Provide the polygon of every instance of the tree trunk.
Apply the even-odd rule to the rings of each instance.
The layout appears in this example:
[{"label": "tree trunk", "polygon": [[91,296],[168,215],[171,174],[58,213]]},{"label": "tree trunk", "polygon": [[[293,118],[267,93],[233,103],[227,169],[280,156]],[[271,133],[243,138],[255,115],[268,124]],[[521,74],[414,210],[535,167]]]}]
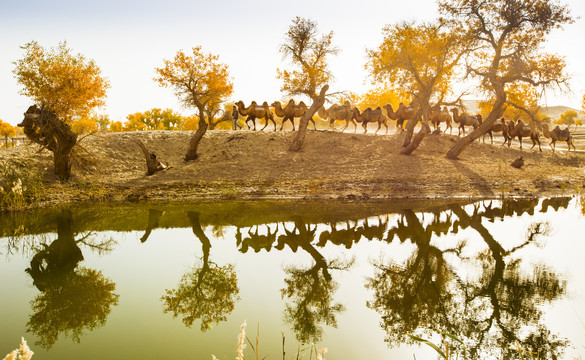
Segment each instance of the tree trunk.
[{"label": "tree trunk", "polygon": [[414,131],[415,126],[417,125],[420,120],[420,118],[417,113],[417,115],[415,116],[407,122],[406,131],[405,137],[403,143],[402,147],[407,147],[410,145],[411,141]]},{"label": "tree trunk", "polygon": [[60,181],[66,181],[70,178],[71,174],[70,154],[77,141],[77,134],[72,131],[69,125],[58,118],[55,112],[37,108],[38,106],[34,105],[29,107],[22,122],[18,126],[23,127],[24,132],[29,139],[53,152],[54,160],[55,174]]},{"label": "tree trunk", "polygon": [[205,120],[204,116],[200,116],[199,125],[197,130],[194,135],[190,138],[188,149],[185,157],[185,161],[189,161],[194,160],[198,158],[197,150],[199,143],[203,137],[207,130],[208,126],[207,122]]},{"label": "tree trunk", "polygon": [[504,110],[503,106],[506,101],[505,92],[503,96],[498,96],[490,113],[483,123],[479,127],[473,131],[468,135],[464,137],[460,140],[447,151],[446,157],[450,159],[457,159],[458,157],[472,142],[488,132],[494,124],[497,119],[502,115]]},{"label": "tree trunk", "polygon": [[408,144],[401,152],[401,154],[405,155],[409,155],[416,150],[426,135],[428,135],[431,131],[430,127],[428,123],[428,120],[425,120],[421,122],[421,129],[414,138],[413,141]]},{"label": "tree trunk", "polygon": [[288,151],[300,151],[303,145],[305,138],[307,126],[309,121],[318,110],[322,106],[324,105],[326,92],[330,86],[325,85],[321,90],[319,95],[314,99],[311,106],[300,119],[299,128],[297,135],[290,147]]},{"label": "tree trunk", "polygon": [[166,166],[160,162],[155,154],[150,152],[146,146],[139,140],[137,140],[137,143],[141,148],[145,156],[146,163],[147,167],[147,175],[152,175],[157,172],[166,169]]}]

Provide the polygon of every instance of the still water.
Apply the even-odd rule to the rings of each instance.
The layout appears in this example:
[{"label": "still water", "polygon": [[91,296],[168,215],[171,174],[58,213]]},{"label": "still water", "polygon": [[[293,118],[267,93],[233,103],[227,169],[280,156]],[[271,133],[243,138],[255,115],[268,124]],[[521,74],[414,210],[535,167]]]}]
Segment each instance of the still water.
[{"label": "still water", "polygon": [[[364,203],[240,202],[87,206],[0,215],[0,357],[16,348],[22,335],[39,359],[192,359],[235,359],[240,324],[247,322],[246,334],[254,346],[258,335],[260,359],[292,359],[309,344],[327,348],[326,359],[437,359],[437,352],[409,335],[421,337],[456,354],[451,358],[485,359],[526,358],[526,351],[538,351],[540,358],[585,358],[585,219],[579,198],[560,198],[469,202],[459,200],[436,202],[368,202]],[[246,359],[255,358],[248,343]],[[303,358],[311,356],[306,349]]]}]

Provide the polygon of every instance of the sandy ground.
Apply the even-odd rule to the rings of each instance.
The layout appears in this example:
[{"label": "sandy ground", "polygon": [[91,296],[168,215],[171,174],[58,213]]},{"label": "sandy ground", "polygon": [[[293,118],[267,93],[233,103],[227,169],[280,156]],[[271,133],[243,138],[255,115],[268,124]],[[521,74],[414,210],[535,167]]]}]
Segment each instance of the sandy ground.
[{"label": "sandy ground", "polygon": [[[542,152],[530,148],[529,141],[524,140],[524,151],[520,150],[518,140],[509,148],[500,146],[502,140],[496,138],[493,145],[475,142],[462,153],[458,161],[445,158],[446,151],[459,139],[455,135],[429,134],[411,156],[400,155],[404,134],[383,135],[344,133],[336,131],[309,131],[302,152],[289,152],[288,148],[296,133],[291,132],[215,130],[207,132],[199,147],[199,159],[185,164],[183,159],[191,133],[164,131],[94,134],[83,139],[73,154],[73,180],[64,184],[56,182],[52,174],[51,153],[34,145],[20,146],[0,151],[0,160],[13,161],[30,160],[47,172],[46,203],[78,201],[157,200],[267,198],[334,199],[425,198],[450,197],[493,198],[504,196],[529,197],[580,193],[585,185],[585,153],[560,150],[553,152],[548,148],[548,140],[543,140]],[[144,156],[135,142],[139,139],[171,168],[147,177]],[[509,164],[521,155],[526,163],[520,170]]]}]

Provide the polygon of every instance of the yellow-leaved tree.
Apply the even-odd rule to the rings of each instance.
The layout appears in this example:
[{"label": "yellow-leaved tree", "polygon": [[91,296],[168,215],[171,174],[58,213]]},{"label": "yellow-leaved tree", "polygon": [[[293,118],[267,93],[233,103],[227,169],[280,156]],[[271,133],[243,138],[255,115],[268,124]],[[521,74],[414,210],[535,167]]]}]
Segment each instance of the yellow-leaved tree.
[{"label": "yellow-leaved tree", "polygon": [[[205,53],[200,46],[192,48],[192,53],[188,55],[181,50],[177,52],[173,60],[163,60],[163,67],[154,69],[157,75],[154,79],[160,86],[172,88],[184,106],[197,108],[199,122],[197,130],[190,140],[187,152],[184,161],[194,160],[198,157],[197,148],[200,141],[221,105],[230,97],[233,91],[233,85],[231,81],[227,65],[219,62],[219,57],[210,53]],[[232,115],[229,112],[223,116]]]},{"label": "yellow-leaved tree", "polygon": [[478,79],[481,89],[488,92],[495,100],[489,114],[478,128],[457,142],[446,154],[447,158],[456,159],[471,142],[485,134],[502,114],[505,106],[513,106],[513,102],[507,96],[506,88],[512,84],[524,84],[537,88],[539,92],[554,87],[563,88],[567,86],[568,76],[565,72],[565,62],[560,56],[543,52],[543,46],[551,32],[573,22],[569,8],[555,0],[498,0],[486,1],[464,0],[438,0],[441,17],[441,23],[451,31],[470,38],[473,44],[467,60],[466,69],[468,74]]},{"label": "yellow-leaved tree", "polygon": [[93,60],[87,58],[80,54],[74,55],[65,42],[60,43],[56,48],[45,49],[35,41],[23,45],[24,57],[14,62],[15,67],[13,73],[21,88],[19,93],[28,97],[34,101],[35,105],[29,107],[21,124],[27,137],[36,143],[52,151],[54,155],[54,168],[57,176],[61,181],[69,180],[71,173],[71,168],[69,156],[77,141],[77,134],[71,130],[70,125],[74,120],[89,116],[93,109],[104,105],[107,90],[109,86],[108,80],[102,76],[100,69]]},{"label": "yellow-leaved tree", "polygon": [[[401,22],[396,24],[388,25],[383,29],[384,38],[381,44],[375,49],[368,51],[368,61],[366,68],[375,81],[382,82],[389,81],[392,87],[404,89],[411,97],[416,111],[411,121],[407,122],[407,131],[404,141],[402,153],[408,155],[416,149],[426,134],[430,133],[429,118],[431,110],[431,102],[441,104],[446,96],[450,94],[452,88],[452,84],[462,57],[468,45],[468,37],[449,31],[438,23],[427,23],[417,24],[413,22]],[[414,126],[420,121],[423,128],[411,143]]]},{"label": "yellow-leaved tree", "polygon": [[13,71],[16,80],[22,87],[19,93],[32,99],[37,105],[46,110],[54,111],[59,119],[69,122],[76,117],[89,116],[92,109],[105,105],[106,91],[110,86],[108,80],[102,76],[101,70],[94,61],[80,54],[74,55],[65,42],[60,43],[56,48],[45,49],[34,40],[21,47],[25,52],[24,57],[14,62],[15,67]]}]

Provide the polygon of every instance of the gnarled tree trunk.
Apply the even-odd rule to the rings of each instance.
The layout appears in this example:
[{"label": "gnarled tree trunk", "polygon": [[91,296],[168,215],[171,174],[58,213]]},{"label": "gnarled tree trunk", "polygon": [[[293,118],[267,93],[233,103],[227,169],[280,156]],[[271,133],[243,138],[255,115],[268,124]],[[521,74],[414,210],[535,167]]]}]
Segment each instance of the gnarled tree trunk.
[{"label": "gnarled tree trunk", "polygon": [[300,151],[304,142],[307,128],[309,120],[312,119],[313,115],[317,112],[320,107],[322,107],[325,101],[325,94],[329,87],[327,84],[321,90],[319,95],[313,99],[313,102],[311,106],[303,115],[300,120],[298,133],[294,140],[289,149],[291,151]]},{"label": "gnarled tree trunk", "polygon": [[498,96],[490,113],[483,123],[479,127],[473,131],[468,135],[464,137],[460,140],[447,151],[446,157],[450,159],[457,159],[458,157],[463,151],[468,146],[475,140],[487,133],[489,129],[493,126],[496,120],[502,115],[504,110],[503,106],[506,100],[506,96],[504,92],[503,96]]},{"label": "gnarled tree trunk", "polygon": [[25,134],[32,141],[48,149],[53,152],[55,173],[60,181],[67,181],[71,175],[71,171],[70,154],[77,141],[77,134],[72,131],[69,125],[58,119],[55,112],[39,109],[36,105],[32,105],[25,113],[25,117],[18,126],[23,128]]},{"label": "gnarled tree trunk", "polygon": [[208,125],[204,117],[200,117],[198,129],[197,130],[190,140],[187,152],[185,156],[185,161],[189,161],[194,160],[198,158],[197,150],[198,146],[206,131],[207,131]]},{"label": "gnarled tree trunk", "polygon": [[146,146],[139,140],[137,140],[137,143],[141,148],[145,156],[145,158],[147,166],[147,175],[152,175],[157,172],[166,169],[166,166],[160,162],[155,154],[150,152]]},{"label": "gnarled tree trunk", "polygon": [[[430,126],[428,122],[428,118],[421,121],[421,129],[414,138],[414,139],[410,142],[402,149],[401,154],[405,155],[409,155],[417,149],[424,138],[427,135],[431,132]],[[420,120],[412,120],[408,121],[415,124]],[[413,130],[411,129],[411,135]]]}]

